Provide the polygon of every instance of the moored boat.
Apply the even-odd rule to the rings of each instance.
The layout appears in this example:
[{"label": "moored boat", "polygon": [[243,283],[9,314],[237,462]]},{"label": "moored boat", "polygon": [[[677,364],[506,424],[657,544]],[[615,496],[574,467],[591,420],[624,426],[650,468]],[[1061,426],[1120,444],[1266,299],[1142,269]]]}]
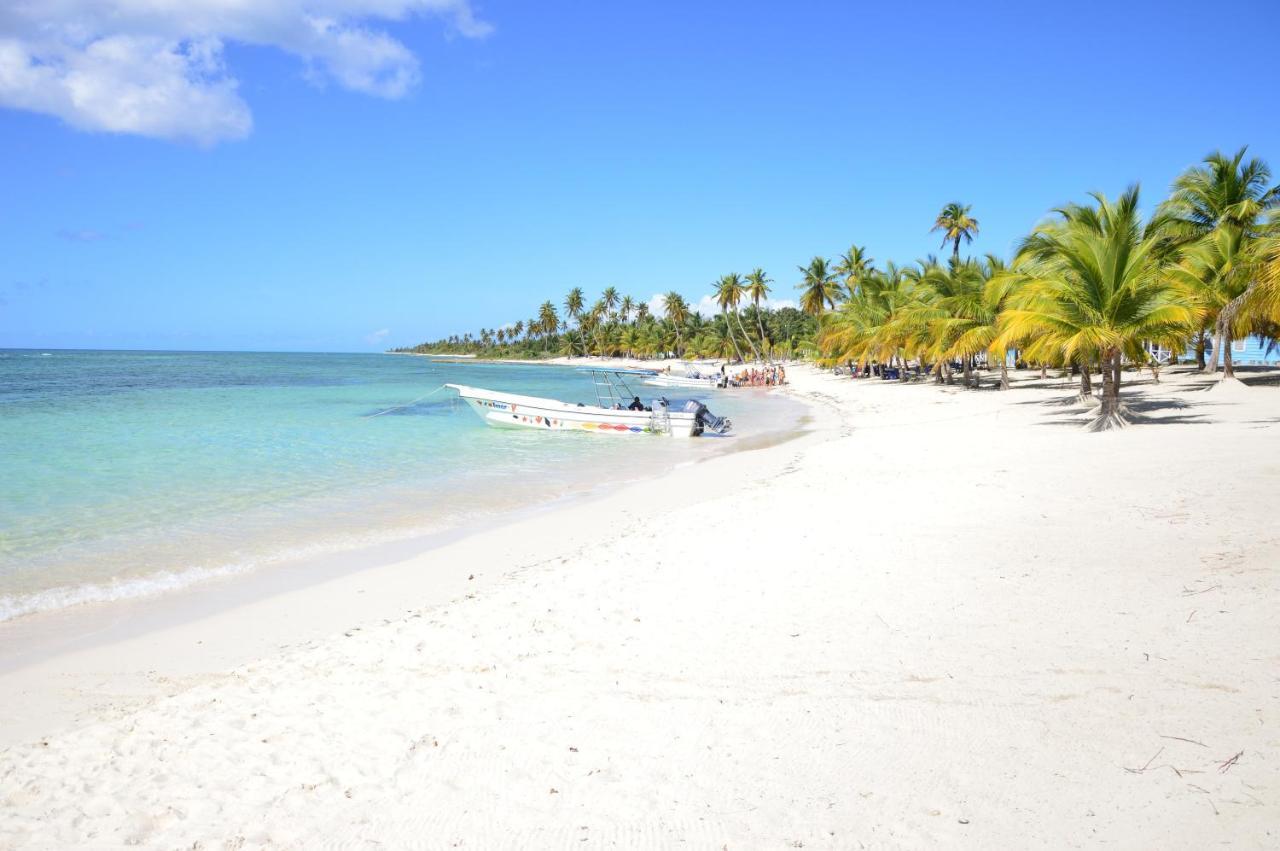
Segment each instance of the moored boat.
[{"label": "moored boat", "polygon": [[643,379],[643,383],[650,386],[710,389],[724,387],[726,383],[724,375],[717,373],[703,373],[696,367],[690,364],[681,362],[663,371],[654,371]]},{"label": "moored boat", "polygon": [[583,431],[600,434],[628,435],[649,434],[690,437],[706,434],[726,435],[733,426],[727,418],[715,416],[698,400],[683,400],[676,402],[660,397],[636,410],[629,407],[637,397],[627,385],[625,376],[652,376],[648,371],[589,370],[593,375],[598,404],[572,403],[547,398],[526,396],[464,385],[448,384],[488,425],[501,428],[532,428],[547,431]]},{"label": "moored boat", "polygon": [[642,380],[645,385],[664,387],[678,387],[708,389],[723,387],[721,376],[704,376],[699,374],[689,375],[682,375],[658,373]]}]

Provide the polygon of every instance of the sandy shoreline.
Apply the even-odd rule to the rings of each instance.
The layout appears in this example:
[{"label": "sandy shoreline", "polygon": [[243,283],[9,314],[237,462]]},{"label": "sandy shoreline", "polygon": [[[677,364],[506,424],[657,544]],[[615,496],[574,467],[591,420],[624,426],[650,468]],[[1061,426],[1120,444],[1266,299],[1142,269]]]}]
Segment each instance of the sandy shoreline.
[{"label": "sandy shoreline", "polygon": [[[1132,389],[1149,425],[1089,436],[1072,427],[1071,387],[1024,380],[1009,394],[849,381],[795,370],[793,392],[815,407],[811,432],[793,442],[720,457],[400,561],[0,675],[7,696],[26,683],[62,678],[98,702],[70,728],[0,751],[0,846],[97,846],[134,842],[164,846],[384,844],[447,847],[613,846],[770,847],[1089,845],[1196,847],[1228,841],[1248,847],[1274,845],[1280,813],[1277,665],[1280,661],[1280,538],[1274,518],[1280,407],[1275,388],[1203,393],[1203,379],[1179,373]],[[144,666],[160,646],[197,655],[204,639],[306,616],[345,620],[345,629],[294,641],[233,668],[212,658],[156,695]]]}]

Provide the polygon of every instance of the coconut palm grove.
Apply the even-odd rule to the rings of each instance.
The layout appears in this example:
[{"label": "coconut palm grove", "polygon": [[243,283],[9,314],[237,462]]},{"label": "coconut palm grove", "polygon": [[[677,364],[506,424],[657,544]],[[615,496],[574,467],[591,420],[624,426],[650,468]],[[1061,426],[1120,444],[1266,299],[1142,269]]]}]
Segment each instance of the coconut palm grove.
[{"label": "coconut palm grove", "polygon": [[[491,359],[596,356],[754,360],[807,359],[860,376],[1008,389],[1010,368],[1069,370],[1079,381],[1081,400],[1098,406],[1095,430],[1125,423],[1120,391],[1126,371],[1158,369],[1184,356],[1193,357],[1198,369],[1233,379],[1232,342],[1250,336],[1261,338],[1270,352],[1280,343],[1280,194],[1267,164],[1243,147],[1232,153],[1215,151],[1177,177],[1165,198],[1145,199],[1136,184],[1112,198],[1098,192],[1056,208],[1014,247],[1010,257],[964,255],[963,248],[981,228],[973,205],[952,201],[940,209],[930,230],[941,237],[942,259],[932,253],[908,262],[876,261],[867,247],[855,244],[834,260],[820,255],[775,278],[759,267],[744,275],[731,271],[709,285],[719,313],[705,317],[674,289],[655,300],[660,310],[608,286],[591,303],[581,287],[533,308],[528,320],[395,350],[423,354],[467,354]],[[770,295],[795,292],[799,308],[765,306]]]}]

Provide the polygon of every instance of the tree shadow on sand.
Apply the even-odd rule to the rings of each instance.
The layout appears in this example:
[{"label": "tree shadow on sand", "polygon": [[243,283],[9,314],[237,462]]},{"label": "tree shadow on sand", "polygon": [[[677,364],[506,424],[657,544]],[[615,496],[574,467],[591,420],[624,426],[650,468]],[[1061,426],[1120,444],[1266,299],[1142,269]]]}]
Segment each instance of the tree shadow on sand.
[{"label": "tree shadow on sand", "polygon": [[[1218,421],[1202,413],[1194,413],[1201,405],[1174,398],[1131,396],[1122,394],[1121,401],[1125,424],[1129,426],[1192,424],[1211,424]],[[1065,426],[1088,430],[1097,418],[1097,408],[1082,401],[1078,394],[1056,399],[1021,402],[1017,404],[1038,404],[1054,412],[1036,424],[1046,426]]]}]

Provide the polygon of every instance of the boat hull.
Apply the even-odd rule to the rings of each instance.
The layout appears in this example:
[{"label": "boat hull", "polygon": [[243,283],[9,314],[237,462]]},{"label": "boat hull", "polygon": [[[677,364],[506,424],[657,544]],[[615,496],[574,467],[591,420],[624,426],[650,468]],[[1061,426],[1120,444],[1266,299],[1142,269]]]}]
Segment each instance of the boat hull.
[{"label": "boat hull", "polygon": [[529,397],[455,384],[447,384],[490,426],[501,428],[528,428],[546,431],[571,431],[620,436],[667,434],[677,437],[692,437],[698,430],[696,414],[683,412],[669,412],[664,416],[660,413],[602,408],[597,406],[571,404],[537,397]]},{"label": "boat hull", "polygon": [[719,386],[715,378],[694,378],[683,376],[664,375],[660,374],[644,380],[643,384],[651,386],[708,389],[715,389]]}]

